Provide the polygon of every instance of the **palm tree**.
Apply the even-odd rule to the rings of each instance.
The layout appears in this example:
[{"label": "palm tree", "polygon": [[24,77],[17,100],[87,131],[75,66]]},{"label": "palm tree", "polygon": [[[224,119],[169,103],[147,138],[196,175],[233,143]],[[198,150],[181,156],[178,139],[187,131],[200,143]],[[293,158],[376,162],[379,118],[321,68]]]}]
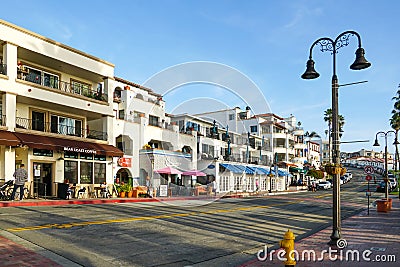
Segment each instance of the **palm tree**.
[{"label": "palm tree", "polygon": [[[316,138],[321,138],[319,134],[314,131],[313,130],[310,134],[308,131],[303,135],[307,138],[308,138],[308,141],[311,141],[311,139]],[[310,153],[307,153],[307,161],[309,161],[309,157]]]},{"label": "palm tree", "polygon": [[[397,141],[398,132],[400,128],[400,90],[398,90],[396,96],[391,99],[394,100],[395,100],[394,107],[394,108],[392,111],[392,116],[390,120],[390,124],[392,128],[393,129],[394,129],[396,133],[395,136],[395,140]],[[398,168],[397,167],[399,159],[399,155],[398,146],[397,142],[395,142],[395,170],[396,172]],[[400,88],[400,85],[397,87]]]},{"label": "palm tree", "polygon": [[[329,159],[328,157],[329,163],[331,160],[331,128],[333,119],[332,114],[332,110],[333,109],[329,108],[324,112],[324,121],[328,123],[328,134],[329,152]],[[343,132],[343,127],[345,123],[345,120],[343,116],[339,114],[338,117],[339,135],[339,137],[341,137]]]}]

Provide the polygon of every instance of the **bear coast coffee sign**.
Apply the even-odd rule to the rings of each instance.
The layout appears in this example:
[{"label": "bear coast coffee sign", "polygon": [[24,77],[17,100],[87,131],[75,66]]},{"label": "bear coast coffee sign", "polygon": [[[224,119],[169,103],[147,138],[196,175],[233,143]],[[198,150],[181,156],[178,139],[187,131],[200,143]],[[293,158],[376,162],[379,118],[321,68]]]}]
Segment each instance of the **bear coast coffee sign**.
[{"label": "bear coast coffee sign", "polygon": [[96,154],[97,152],[96,150],[90,149],[81,148],[69,147],[64,147],[64,151],[76,152],[81,153]]}]

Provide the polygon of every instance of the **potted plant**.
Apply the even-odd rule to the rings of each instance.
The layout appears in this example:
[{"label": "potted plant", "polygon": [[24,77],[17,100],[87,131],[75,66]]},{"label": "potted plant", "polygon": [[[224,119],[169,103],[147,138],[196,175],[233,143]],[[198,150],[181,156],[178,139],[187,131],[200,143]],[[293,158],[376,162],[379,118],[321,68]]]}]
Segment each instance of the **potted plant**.
[{"label": "potted plant", "polygon": [[121,185],[121,197],[126,197],[131,190],[132,189],[130,185],[126,183],[123,185]]},{"label": "potted plant", "polygon": [[342,170],[342,166],[339,164],[326,164],[325,166],[325,170],[328,174],[333,175],[340,174]]},{"label": "potted plant", "polygon": [[[120,197],[125,197],[125,191],[124,193],[123,190],[122,185],[118,184],[115,184],[115,187],[118,193],[119,198]],[[123,192],[123,196],[122,195]]]}]

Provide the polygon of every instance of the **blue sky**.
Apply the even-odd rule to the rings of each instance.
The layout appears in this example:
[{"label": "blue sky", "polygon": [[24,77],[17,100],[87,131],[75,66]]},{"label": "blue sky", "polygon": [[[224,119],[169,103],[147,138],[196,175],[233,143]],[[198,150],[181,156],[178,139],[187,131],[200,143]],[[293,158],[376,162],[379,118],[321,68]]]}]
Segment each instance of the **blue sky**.
[{"label": "blue sky", "polygon": [[[324,137],[327,126],[323,119],[324,111],[331,106],[332,55],[328,52],[321,53],[316,46],[313,51],[313,58],[316,63],[315,68],[321,75],[317,80],[303,80],[299,77],[304,72],[311,44],[320,37],[334,38],[346,30],[355,30],[361,35],[362,45],[366,52],[366,59],[372,63],[371,68],[360,71],[353,71],[348,68],[354,60],[354,54],[358,44],[356,37],[351,37],[349,46],[339,49],[337,56],[337,73],[340,84],[368,80],[368,83],[339,88],[339,113],[345,117],[343,141],[371,140],[367,143],[342,144],[341,151],[354,151],[362,148],[383,151],[383,146],[376,148],[372,146],[376,132],[390,130],[389,119],[393,104],[391,98],[395,96],[400,79],[399,19],[398,12],[400,5],[397,1],[361,1],[357,0],[309,1],[206,1],[160,1],[101,1],[44,1],[36,0],[33,5],[23,1],[7,1],[2,4],[2,19],[111,62],[116,65],[115,72],[116,76],[141,84],[157,73],[174,65],[195,61],[207,61],[225,65],[237,70],[254,82],[262,92],[272,112],[283,117],[295,115],[307,131],[315,131]],[[168,112],[196,112],[224,107],[245,107],[246,103],[227,89],[207,84],[192,84],[180,87],[165,95]],[[393,143],[393,138],[389,136],[388,143]],[[198,99],[194,105],[189,99]],[[385,143],[382,137],[380,143]]]}]

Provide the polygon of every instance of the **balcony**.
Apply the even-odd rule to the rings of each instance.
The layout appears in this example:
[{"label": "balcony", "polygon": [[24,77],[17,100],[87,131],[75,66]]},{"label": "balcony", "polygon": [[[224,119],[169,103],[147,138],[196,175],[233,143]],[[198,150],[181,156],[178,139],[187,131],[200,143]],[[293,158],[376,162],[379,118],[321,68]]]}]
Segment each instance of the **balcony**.
[{"label": "balcony", "polygon": [[36,73],[30,72],[29,69],[23,67],[23,66],[17,69],[17,78],[24,81],[41,86],[53,89],[59,90],[70,95],[79,95],[88,98],[93,99],[104,102],[108,102],[108,95],[104,93],[99,90],[93,90],[91,86],[83,86],[62,81],[58,81],[58,76],[53,76],[42,74],[40,75]]},{"label": "balcony", "polygon": [[107,133],[99,131],[87,129],[80,127],[69,126],[60,124],[53,124],[46,122],[35,120],[24,118],[16,117],[16,128],[22,129],[39,131],[44,132],[62,135],[65,135],[78,137],[91,139],[102,140],[107,141]]}]

